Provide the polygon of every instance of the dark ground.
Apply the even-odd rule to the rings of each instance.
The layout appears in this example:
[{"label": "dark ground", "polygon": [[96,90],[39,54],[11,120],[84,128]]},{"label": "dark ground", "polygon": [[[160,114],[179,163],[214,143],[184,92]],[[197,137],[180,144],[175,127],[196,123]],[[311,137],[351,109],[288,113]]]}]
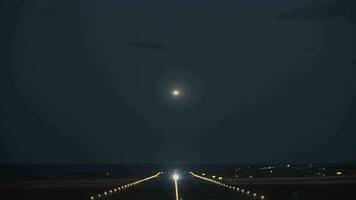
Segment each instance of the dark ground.
[{"label": "dark ground", "polygon": [[[277,200],[299,199],[314,200],[323,200],[327,199],[334,200],[339,199],[348,200],[352,200],[356,199],[356,184],[318,185],[308,185],[260,185],[256,186],[250,185],[240,187],[244,188],[256,193],[265,195],[266,199]],[[74,186],[72,187],[57,187],[23,188],[19,187],[15,188],[10,188],[0,187],[1,199],[8,200],[23,200],[34,199],[39,200],[44,199],[61,200],[65,199],[72,200],[79,200],[84,199],[88,200],[91,195],[107,191],[112,187],[90,186]],[[253,199],[251,198],[226,188],[209,183],[184,175],[179,181],[180,198],[184,200],[196,200],[200,199],[211,200],[226,200]],[[122,192],[111,195],[101,199],[109,199],[152,200],[165,200],[174,199],[174,189],[172,181],[169,174],[163,174],[160,178],[151,180]]]}]

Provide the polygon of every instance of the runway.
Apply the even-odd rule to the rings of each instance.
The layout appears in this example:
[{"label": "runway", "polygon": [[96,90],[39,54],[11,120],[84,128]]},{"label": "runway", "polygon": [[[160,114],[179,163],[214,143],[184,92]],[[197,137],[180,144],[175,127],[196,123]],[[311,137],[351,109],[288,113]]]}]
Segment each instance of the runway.
[{"label": "runway", "polygon": [[[1,199],[21,200],[28,199],[45,200],[49,199],[56,200],[150,200],[175,200],[176,198],[174,181],[170,172],[160,174],[152,174],[145,177],[135,177],[124,179],[110,180],[106,181],[100,180],[96,180],[80,181],[76,180],[61,182],[44,181],[38,186],[28,187],[29,183],[23,187],[19,185],[15,187],[10,187],[3,184],[0,188]],[[228,179],[221,180],[196,174],[196,176],[188,172],[181,172],[177,181],[179,200],[197,200],[201,199],[208,200],[260,200],[264,199],[269,200],[302,199],[314,199],[318,200],[337,199],[351,200],[356,198],[355,193],[356,185],[347,183],[343,184],[311,184],[307,185],[299,184],[275,185],[251,184],[241,185]],[[72,182],[69,187],[68,182]],[[62,187],[59,183],[63,184]]]},{"label": "runway", "polygon": [[[213,200],[221,199],[226,200],[254,199],[258,199],[258,197],[253,197],[251,192],[250,194],[234,191],[226,187],[209,182],[196,178],[192,176],[188,172],[180,175],[178,182],[179,194],[179,200],[191,199],[194,200],[198,199]],[[105,197],[101,197],[100,199],[119,199],[142,200],[152,199],[159,200],[164,200],[175,199],[175,191],[174,182],[170,174],[164,174],[158,178],[143,184],[137,186],[127,190],[127,191],[116,194],[109,195]]]}]

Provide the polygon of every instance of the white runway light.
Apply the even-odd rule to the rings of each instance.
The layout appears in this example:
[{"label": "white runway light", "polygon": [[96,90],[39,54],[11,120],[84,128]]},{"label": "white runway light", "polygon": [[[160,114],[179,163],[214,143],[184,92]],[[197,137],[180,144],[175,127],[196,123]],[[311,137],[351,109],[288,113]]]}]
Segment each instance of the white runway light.
[{"label": "white runway light", "polygon": [[176,182],[179,178],[179,175],[178,174],[174,174],[173,177],[173,178]]},{"label": "white runway light", "polygon": [[98,199],[102,199],[102,197],[109,197],[111,194],[122,191],[125,188],[133,187],[133,186],[147,181],[152,179],[160,177],[160,176],[162,173],[163,172],[159,172],[155,174],[155,175],[138,180],[134,182],[123,185],[123,186],[108,190],[110,191],[108,192],[104,191],[103,195],[99,194],[98,193],[97,197],[92,196],[91,195],[89,199],[92,200]]},{"label": "white runway light", "polygon": [[[257,193],[251,193],[251,191],[248,191],[244,189],[226,184],[220,182],[213,179],[208,178],[203,176],[200,176],[192,172],[189,172],[193,177],[210,182],[221,186],[230,188],[232,190],[237,190],[235,191],[240,192],[244,194],[246,194],[245,193],[250,196],[250,194],[253,194],[253,199],[258,199],[264,200],[265,198],[265,196],[263,195],[260,196],[260,198],[257,197]],[[212,178],[216,178],[215,174],[214,176],[213,174]]]}]

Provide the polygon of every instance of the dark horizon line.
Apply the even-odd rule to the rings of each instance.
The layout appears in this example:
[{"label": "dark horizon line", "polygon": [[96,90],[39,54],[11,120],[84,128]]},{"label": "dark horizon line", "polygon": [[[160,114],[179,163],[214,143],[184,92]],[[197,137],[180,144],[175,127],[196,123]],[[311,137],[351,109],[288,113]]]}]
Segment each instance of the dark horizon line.
[{"label": "dark horizon line", "polygon": [[127,162],[119,163],[113,162],[109,163],[96,162],[98,163],[88,162],[79,163],[67,162],[56,163],[50,162],[33,162],[25,163],[27,162],[5,163],[1,163],[0,161],[0,166],[13,165],[99,165],[97,166],[106,165],[244,165],[280,165],[285,164],[285,165],[289,164],[293,166],[294,165],[310,165],[308,164],[317,165],[356,165],[356,162],[271,162],[249,163],[220,163],[222,162],[216,163],[218,162],[212,163],[190,163],[168,162],[163,163],[145,162],[140,163],[134,162]]}]

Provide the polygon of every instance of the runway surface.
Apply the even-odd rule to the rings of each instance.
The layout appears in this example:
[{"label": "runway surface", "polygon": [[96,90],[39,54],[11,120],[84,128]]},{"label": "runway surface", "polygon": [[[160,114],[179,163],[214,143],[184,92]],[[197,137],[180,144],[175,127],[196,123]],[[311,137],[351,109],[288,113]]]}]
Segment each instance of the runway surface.
[{"label": "runway surface", "polygon": [[[182,173],[178,181],[179,196],[179,200],[198,200],[202,199],[207,200],[261,200],[261,194],[263,194],[266,200],[284,200],[289,199],[293,200],[306,199],[320,200],[335,199],[352,200],[356,199],[355,190],[356,192],[356,185],[352,184],[322,185],[318,184],[312,185],[304,185],[300,184],[292,185],[237,185],[226,180],[221,180],[222,183],[226,183],[230,186],[244,188],[245,193],[237,192],[236,190],[193,177],[187,173]],[[0,187],[0,199],[13,200],[26,200],[31,199],[42,200],[91,200],[92,195],[94,200],[175,200],[174,182],[170,173],[166,173],[159,176],[135,185],[113,192],[113,188],[137,181],[145,177],[139,177],[131,179],[118,180],[113,184],[109,185],[98,181],[100,184],[91,185],[87,184],[72,184],[71,187],[66,186],[62,187],[48,185],[48,187],[40,187],[24,188],[20,186],[16,187]],[[258,193],[257,197],[252,196],[253,193]],[[248,196],[245,191],[251,191]],[[112,189],[112,193],[108,192]],[[103,192],[107,192],[105,196]],[[101,194],[100,198],[97,194]]]},{"label": "runway surface", "polygon": [[[224,187],[220,187],[211,183],[208,183],[198,179],[192,177],[188,175],[185,175],[180,178],[178,182],[179,199],[186,200],[195,200],[199,199],[212,200],[216,200],[220,199],[225,200],[230,200],[248,199],[237,192],[233,192]],[[157,200],[175,200],[174,184],[171,178],[167,176],[163,176],[160,178],[143,184],[125,192],[118,194],[111,195],[108,199],[119,199],[142,200],[154,199]]]}]

